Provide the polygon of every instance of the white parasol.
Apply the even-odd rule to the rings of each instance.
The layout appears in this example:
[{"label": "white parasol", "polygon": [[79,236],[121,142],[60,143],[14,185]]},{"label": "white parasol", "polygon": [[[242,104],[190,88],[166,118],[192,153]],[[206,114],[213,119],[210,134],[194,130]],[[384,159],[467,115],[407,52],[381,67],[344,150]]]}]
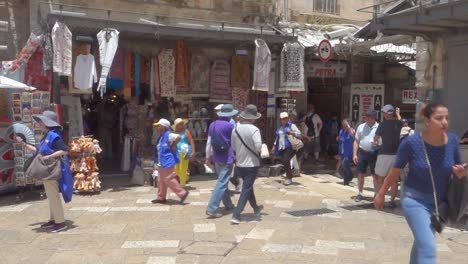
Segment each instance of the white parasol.
[{"label": "white parasol", "polygon": [[27,91],[33,91],[37,89],[35,87],[29,86],[25,84],[6,77],[4,76],[0,76],[0,89],[21,89]]}]

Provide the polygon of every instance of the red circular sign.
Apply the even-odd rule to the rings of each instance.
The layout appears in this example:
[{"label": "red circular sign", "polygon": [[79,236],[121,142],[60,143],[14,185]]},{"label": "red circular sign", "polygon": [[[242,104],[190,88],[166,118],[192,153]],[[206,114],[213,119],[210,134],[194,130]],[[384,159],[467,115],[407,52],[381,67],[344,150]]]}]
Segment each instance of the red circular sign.
[{"label": "red circular sign", "polygon": [[326,39],[325,39],[321,41],[318,47],[318,55],[321,61],[324,62],[328,62],[331,58],[333,55],[333,49],[331,43]]}]

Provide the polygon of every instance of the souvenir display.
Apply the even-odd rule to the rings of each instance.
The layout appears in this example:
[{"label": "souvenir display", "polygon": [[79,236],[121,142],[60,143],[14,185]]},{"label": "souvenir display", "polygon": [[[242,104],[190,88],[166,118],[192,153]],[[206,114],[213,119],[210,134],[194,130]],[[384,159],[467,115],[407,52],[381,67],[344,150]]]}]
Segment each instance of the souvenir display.
[{"label": "souvenir display", "polygon": [[81,138],[76,138],[70,141],[69,146],[69,151],[71,158],[71,164],[70,168],[74,176],[74,191],[80,193],[91,193],[100,192],[101,187],[101,183],[99,179],[99,168],[96,159],[96,154],[99,154],[103,151],[99,145],[99,141],[90,137],[79,137]]}]

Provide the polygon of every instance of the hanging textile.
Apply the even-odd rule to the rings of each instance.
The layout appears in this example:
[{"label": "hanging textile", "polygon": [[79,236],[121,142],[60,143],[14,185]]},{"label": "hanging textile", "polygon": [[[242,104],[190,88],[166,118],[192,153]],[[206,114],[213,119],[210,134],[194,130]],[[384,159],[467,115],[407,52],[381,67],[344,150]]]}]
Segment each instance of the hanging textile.
[{"label": "hanging textile", "polygon": [[87,90],[92,89],[93,83],[97,82],[97,74],[95,64],[95,59],[93,55],[89,54],[87,55],[79,55],[76,60],[76,63],[74,69],[74,86],[81,90]]},{"label": "hanging textile", "polygon": [[119,36],[119,32],[115,29],[102,29],[97,35],[99,45],[101,69],[101,76],[99,81],[98,90],[100,94],[102,98],[106,92],[106,87],[107,77],[114,58],[116,52],[118,47]]},{"label": "hanging textile", "polygon": [[43,47],[44,51],[43,62],[44,71],[48,71],[52,68],[53,62],[53,53],[52,46],[51,35],[49,34],[47,34],[43,36]]},{"label": "hanging textile", "polygon": [[189,63],[188,50],[184,40],[177,40],[176,43],[175,55],[176,63],[176,76],[175,80],[176,90],[176,94],[183,94],[190,93],[189,80]]},{"label": "hanging textile", "polygon": [[150,69],[149,73],[150,79],[150,101],[153,102],[155,98],[154,81],[154,59],[152,58],[149,59],[150,65]]},{"label": "hanging textile", "polygon": [[209,61],[206,56],[198,54],[199,55],[192,55],[191,61],[190,84],[192,89],[192,93],[197,95],[202,94],[209,95],[210,66]]},{"label": "hanging textile", "polygon": [[285,43],[281,55],[280,80],[280,92],[295,91],[304,91],[304,49],[301,44],[296,42],[297,43]]},{"label": "hanging textile", "polygon": [[232,98],[233,106],[237,109],[244,109],[247,104],[248,104],[249,100],[249,98],[250,90],[248,89],[237,87],[233,87],[232,90]]},{"label": "hanging textile", "polygon": [[125,50],[121,48],[118,48],[117,50],[114,58],[112,64],[109,74],[108,85],[107,83],[108,88],[113,89],[121,89],[124,87],[124,83],[125,61]]},{"label": "hanging textile", "polygon": [[162,97],[173,97],[176,95],[175,84],[175,60],[173,54],[173,49],[163,49],[160,53],[158,57],[159,61],[159,72],[160,76],[161,94]]},{"label": "hanging textile", "polygon": [[131,85],[132,59],[132,53],[128,51],[126,51],[125,54],[125,68],[124,87],[123,94],[125,98],[129,98],[132,96],[131,89]]},{"label": "hanging textile", "polygon": [[23,82],[38,89],[42,91],[51,91],[52,85],[52,73],[44,70],[43,63],[44,52],[43,48],[39,46],[34,53],[30,58],[26,65],[25,73]]},{"label": "hanging textile", "polygon": [[41,36],[37,36],[33,33],[31,33],[28,40],[27,40],[26,44],[20,52],[16,57],[16,59],[11,61],[4,61],[2,62],[2,66],[4,74],[5,75],[8,73],[13,73],[15,72],[27,63],[36,50],[38,48],[42,41]]},{"label": "hanging textile", "polygon": [[131,58],[131,82],[130,80],[131,84],[131,97],[134,97],[135,95],[136,88],[135,85],[135,74],[136,76],[135,69],[135,59],[136,53],[132,53]]},{"label": "hanging textile", "polygon": [[52,30],[52,39],[54,56],[53,57],[53,70],[60,75],[65,76],[71,76],[72,66],[72,34],[66,25],[60,22],[56,22]]},{"label": "hanging textile", "polygon": [[147,82],[147,70],[146,61],[145,57],[144,57],[140,55],[140,74],[139,83],[142,84]]},{"label": "hanging textile", "polygon": [[232,101],[232,93],[230,85],[230,64],[225,60],[219,59],[215,60],[211,69],[210,84],[210,101],[215,102],[228,102]]},{"label": "hanging textile", "polygon": [[279,73],[278,60],[277,56],[273,53],[271,63],[270,80],[268,93],[267,110],[267,117],[270,119],[275,119],[276,117],[276,97],[275,95],[277,91],[276,89],[277,85],[277,77]]},{"label": "hanging textile", "polygon": [[256,47],[255,56],[254,68],[253,85],[252,89],[260,91],[268,91],[269,81],[269,77],[271,61],[271,53],[269,48],[265,41],[261,39],[256,39],[255,42]]},{"label": "hanging textile", "polygon": [[140,54],[136,53],[135,55],[135,59],[134,63],[135,67],[135,76],[134,80],[135,86],[135,96],[138,97],[140,96],[140,85],[141,67],[141,61]]},{"label": "hanging textile", "polygon": [[232,57],[231,68],[231,86],[233,87],[237,87],[247,89],[250,87],[251,71],[250,66],[249,57],[244,55],[236,55]]},{"label": "hanging textile", "polygon": [[159,68],[159,61],[157,56],[155,57],[153,57],[154,67],[154,87],[151,89],[154,89],[154,97],[157,101],[160,97],[161,93],[160,79]]}]

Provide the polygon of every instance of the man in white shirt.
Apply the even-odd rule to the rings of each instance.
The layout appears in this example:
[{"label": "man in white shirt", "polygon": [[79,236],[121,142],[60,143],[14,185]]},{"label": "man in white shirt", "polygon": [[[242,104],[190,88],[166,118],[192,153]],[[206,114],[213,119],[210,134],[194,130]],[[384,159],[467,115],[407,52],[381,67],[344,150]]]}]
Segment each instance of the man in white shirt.
[{"label": "man in white shirt", "polygon": [[231,223],[238,224],[241,222],[240,215],[248,200],[254,211],[254,215],[259,216],[263,210],[263,206],[257,204],[254,192],[254,184],[260,164],[260,156],[262,144],[261,134],[259,130],[253,123],[262,116],[260,115],[255,105],[247,105],[244,111],[240,115],[241,121],[232,132],[231,137],[231,143],[236,156],[236,167],[238,174],[242,177],[243,181],[242,189],[237,206],[233,213]]},{"label": "man in white shirt", "polygon": [[368,167],[369,167],[373,177],[374,187],[375,194],[379,191],[377,187],[377,179],[375,173],[375,168],[377,157],[377,150],[376,146],[374,142],[375,133],[379,125],[376,121],[377,115],[377,111],[372,108],[369,108],[366,114],[365,123],[359,125],[356,131],[354,144],[353,151],[353,162],[357,165],[358,177],[358,185],[359,193],[354,200],[358,202],[363,200],[363,195],[364,177]]}]

